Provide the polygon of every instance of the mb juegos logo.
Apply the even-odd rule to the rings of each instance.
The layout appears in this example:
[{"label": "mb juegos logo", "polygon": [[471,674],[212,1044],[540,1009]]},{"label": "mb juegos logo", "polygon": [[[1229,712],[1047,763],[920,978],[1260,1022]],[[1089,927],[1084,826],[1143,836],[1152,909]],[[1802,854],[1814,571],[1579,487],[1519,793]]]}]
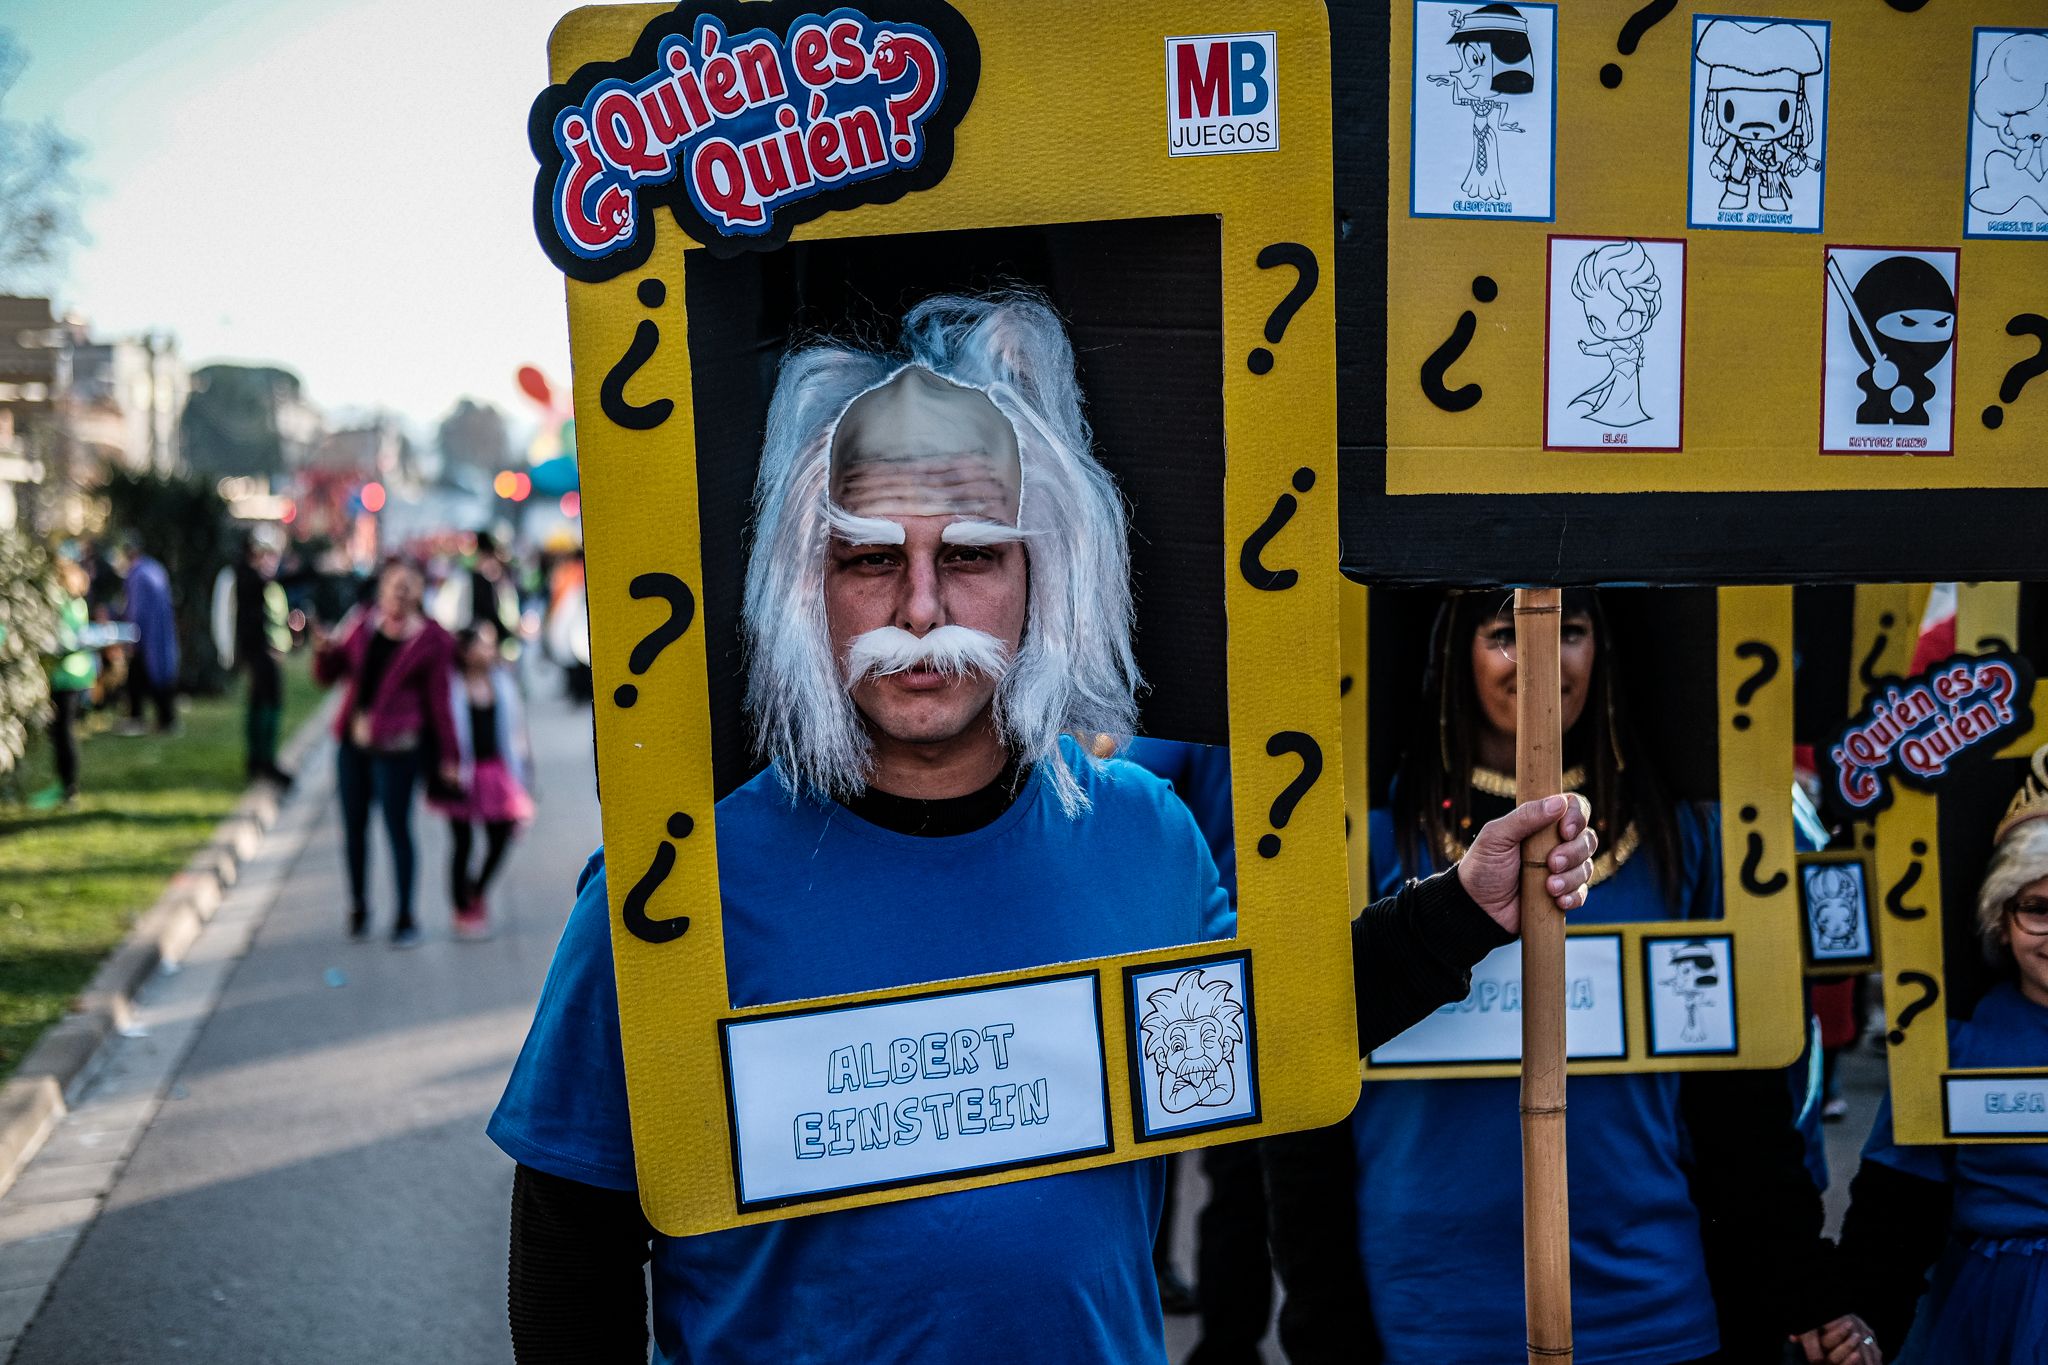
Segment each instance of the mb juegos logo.
[{"label": "mb juegos logo", "polygon": [[1275,33],[1258,33],[1169,38],[1166,42],[1169,153],[1175,157],[1278,150],[1277,94],[1278,84]]}]

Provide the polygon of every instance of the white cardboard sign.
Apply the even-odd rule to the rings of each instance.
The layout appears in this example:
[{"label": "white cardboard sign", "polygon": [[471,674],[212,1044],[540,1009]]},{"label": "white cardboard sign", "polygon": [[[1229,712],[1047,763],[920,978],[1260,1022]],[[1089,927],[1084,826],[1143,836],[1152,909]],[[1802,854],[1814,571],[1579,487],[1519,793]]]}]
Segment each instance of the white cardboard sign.
[{"label": "white cardboard sign", "polygon": [[1948,1136],[2048,1136],[2048,1078],[2039,1074],[1986,1077],[1952,1076],[1943,1077],[1946,1127]]},{"label": "white cardboard sign", "polygon": [[[1519,1061],[1521,1043],[1521,963],[1519,941],[1494,950],[1472,972],[1472,988],[1463,1000],[1444,1006],[1370,1054],[1375,1066]],[[1627,1053],[1619,935],[1571,935],[1566,941],[1567,1056],[1572,1059],[1618,1058]]]},{"label": "white cardboard sign", "polygon": [[1096,976],[1090,973],[977,990],[952,991],[863,1005],[738,1018],[722,1026],[731,1080],[737,1186],[741,1208],[793,1202],[948,1174],[1041,1163],[1110,1149],[1108,1106]]}]

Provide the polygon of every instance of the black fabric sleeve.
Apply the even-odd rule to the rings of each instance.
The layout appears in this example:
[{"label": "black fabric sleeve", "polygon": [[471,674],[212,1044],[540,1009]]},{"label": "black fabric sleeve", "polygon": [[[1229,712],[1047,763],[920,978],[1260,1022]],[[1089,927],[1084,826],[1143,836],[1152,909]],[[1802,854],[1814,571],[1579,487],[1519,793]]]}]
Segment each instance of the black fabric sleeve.
[{"label": "black fabric sleeve", "polygon": [[1887,1359],[1899,1350],[1913,1321],[1928,1271],[1945,1250],[1952,1213],[1952,1189],[1946,1182],[1919,1177],[1872,1160],[1863,1161],[1851,1185],[1851,1201],[1841,1230],[1840,1257],[1842,1272],[1852,1296],[1851,1308],[1870,1325]]},{"label": "black fabric sleeve", "polygon": [[1794,1096],[1783,1069],[1687,1072],[1678,1079],[1681,1113],[1693,1150],[1692,1195],[1699,1212],[1707,1267],[1730,1359],[1741,1359],[1745,1350],[1766,1350],[1777,1360],[1787,1334],[1818,1328],[1847,1310],[1832,1244],[1824,1236],[1825,1214],[1821,1195],[1806,1167],[1804,1142],[1797,1128]]},{"label": "black fabric sleeve", "polygon": [[1357,1245],[1356,1160],[1349,1118],[1326,1128],[1271,1136],[1258,1143],[1267,1196],[1268,1230],[1274,1272],[1284,1289],[1277,1323],[1279,1342],[1290,1365],[1376,1365],[1382,1359],[1365,1290]]},{"label": "black fabric sleeve", "polygon": [[522,1166],[516,1167],[512,1201],[508,1287],[509,1318],[517,1365],[644,1365],[648,1355],[647,1306],[643,1269],[649,1258],[652,1233],[634,1192],[603,1189]]},{"label": "black fabric sleeve", "polygon": [[1470,971],[1485,955],[1513,939],[1466,892],[1455,867],[1424,880],[1410,882],[1393,896],[1371,904],[1353,921],[1352,942],[1356,1007],[1361,1053],[1366,1053],[1411,1027],[1437,1008],[1460,999],[1470,991]]},{"label": "black fabric sleeve", "polygon": [[[1278,1321],[1281,1344],[1292,1365],[1369,1365],[1381,1359],[1358,1256],[1355,1151],[1348,1119],[1324,1129],[1276,1136],[1259,1143],[1268,1198],[1269,1228],[1275,1270],[1285,1290]],[[1471,969],[1483,956],[1513,939],[1472,900],[1453,870],[1409,884],[1395,895],[1370,905],[1354,920],[1352,937],[1356,1008],[1361,1051],[1368,1052],[1469,991]]]}]

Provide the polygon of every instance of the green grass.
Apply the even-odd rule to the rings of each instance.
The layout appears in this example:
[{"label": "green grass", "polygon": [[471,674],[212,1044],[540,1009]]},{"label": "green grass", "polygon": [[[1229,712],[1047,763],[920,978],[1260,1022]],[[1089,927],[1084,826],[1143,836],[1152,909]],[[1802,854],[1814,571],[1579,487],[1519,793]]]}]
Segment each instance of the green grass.
[{"label": "green grass", "polygon": [[[48,805],[55,778],[47,745],[37,744],[8,781],[14,793],[40,793],[25,801],[0,801],[0,1080],[11,1073],[45,1028],[61,1017],[108,953],[244,794],[243,685],[238,678],[233,691],[221,697],[181,699],[182,735],[123,737],[111,733],[114,715],[97,713],[85,721],[80,760],[81,795],[71,808]],[[317,705],[319,694],[310,681],[307,655],[287,660],[283,736],[288,738]]]}]

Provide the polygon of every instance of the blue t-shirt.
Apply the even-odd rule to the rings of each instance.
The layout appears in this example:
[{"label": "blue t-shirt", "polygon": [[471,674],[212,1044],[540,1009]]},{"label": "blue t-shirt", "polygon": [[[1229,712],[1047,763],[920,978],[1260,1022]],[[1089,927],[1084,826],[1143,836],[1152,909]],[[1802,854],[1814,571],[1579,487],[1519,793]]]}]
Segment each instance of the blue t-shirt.
[{"label": "blue t-shirt", "polygon": [[1236,904],[1236,862],[1230,762],[1228,747],[1139,737],[1131,742],[1126,757],[1169,782],[1193,815],[1215,861],[1221,881]]},{"label": "blue t-shirt", "polygon": [[[961,837],[923,838],[894,834],[824,801],[789,802],[768,772],[719,802],[717,817],[728,975],[736,1005],[857,991],[1107,955],[1229,935],[1235,922],[1195,823],[1164,782],[1121,760],[1091,767],[1066,750],[1093,809],[1069,819],[1041,771],[995,823]],[[657,1362],[1116,1361],[1164,1358],[1163,1324],[1150,1255],[1164,1190],[1158,1162],[1137,1162],[653,1243],[653,1321]],[[534,1024],[488,1132],[502,1149],[526,1166],[604,1188],[636,1187],[601,855],[592,860],[544,989]]]},{"label": "blue t-shirt", "polygon": [[[1921,1178],[1949,1183],[1953,1186],[1953,1222],[1959,1234],[1972,1241],[2048,1237],[2048,1142],[1910,1146],[1896,1144],[1893,1137],[1891,1098],[1885,1095],[1862,1157]],[[1983,997],[1970,1021],[1950,1025],[1950,1060],[1953,1069],[2035,1068],[2048,1059],[2048,1009],[2027,999],[2011,981],[2000,982]]]},{"label": "blue t-shirt", "polygon": [[[1526,1338],[1518,1081],[1491,1079],[1367,1082],[1351,1121],[1357,1162],[1358,1241],[1371,1314],[1389,1365],[1483,1365],[1522,1358]],[[1719,1348],[1715,1308],[1705,1271],[1697,1208],[1691,1200],[1676,1074],[1574,1077],[1568,1114],[1574,1337],[1583,1365],[1667,1365],[1712,1354]],[[1719,916],[1719,859],[1714,824],[1681,805],[1678,820],[1686,905],[1673,913],[1647,853],[1639,853],[1595,890],[1574,924]],[[1374,810],[1370,823],[1378,895],[1390,894],[1404,879],[1389,814]]]}]

